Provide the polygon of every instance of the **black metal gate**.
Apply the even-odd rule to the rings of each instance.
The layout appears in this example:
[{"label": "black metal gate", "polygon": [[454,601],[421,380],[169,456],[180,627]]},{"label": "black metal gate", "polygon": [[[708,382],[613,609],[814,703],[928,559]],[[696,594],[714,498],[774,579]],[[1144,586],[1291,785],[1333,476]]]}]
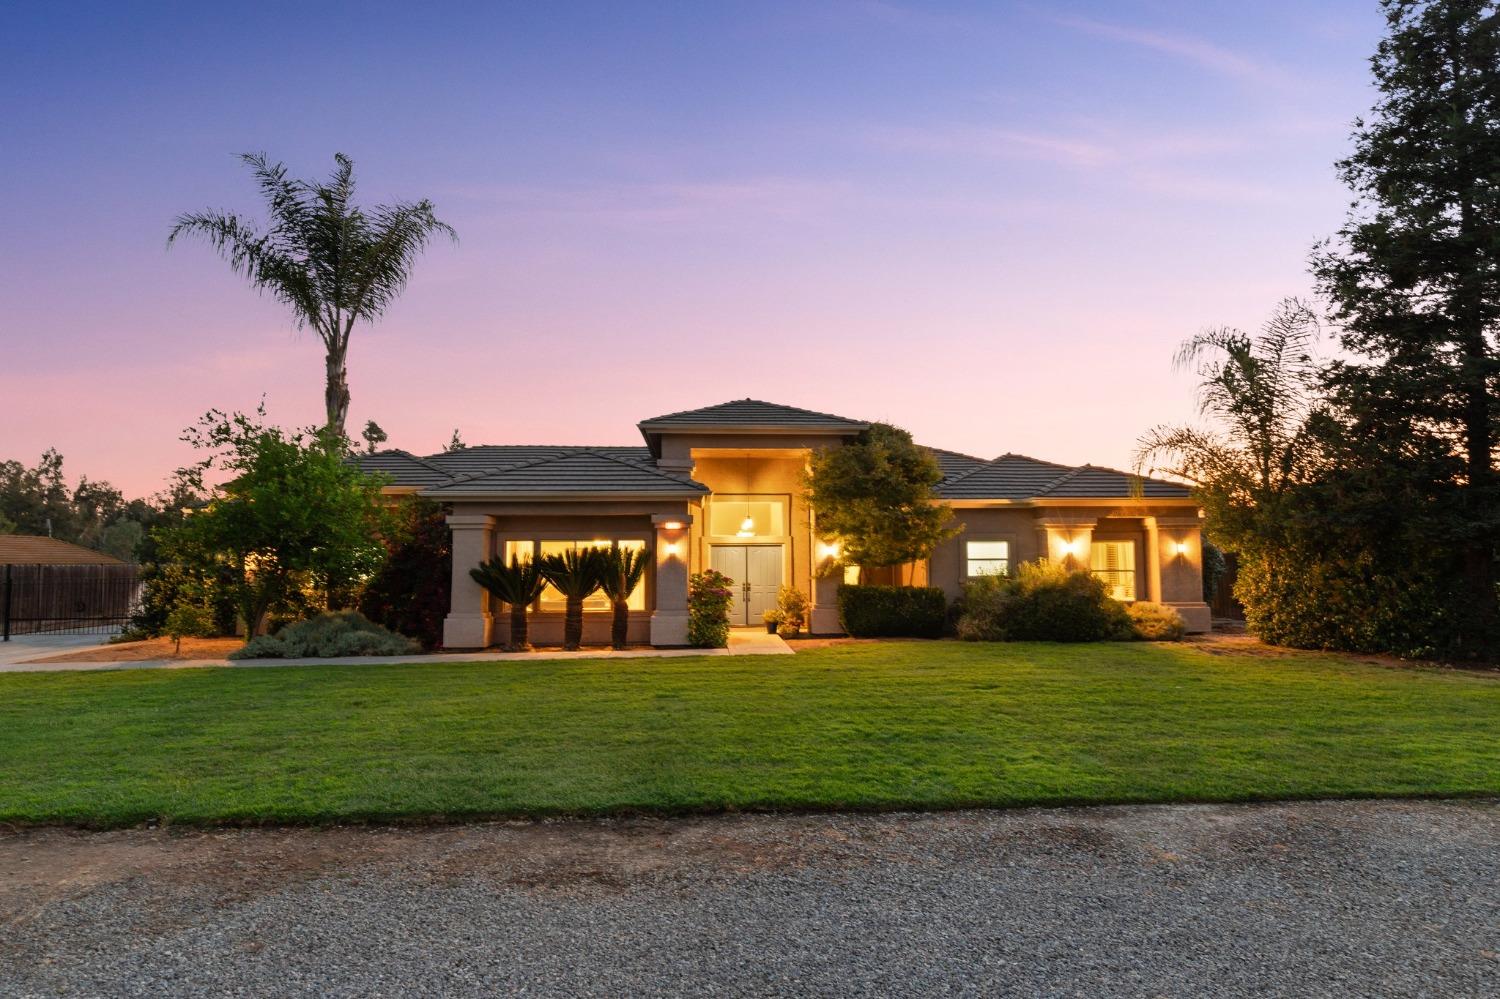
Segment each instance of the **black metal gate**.
[{"label": "black metal gate", "polygon": [[140,588],[134,565],[53,565],[5,564],[0,571],[0,630],[7,642],[12,635],[47,633],[56,634],[108,633],[126,624],[137,602]]}]

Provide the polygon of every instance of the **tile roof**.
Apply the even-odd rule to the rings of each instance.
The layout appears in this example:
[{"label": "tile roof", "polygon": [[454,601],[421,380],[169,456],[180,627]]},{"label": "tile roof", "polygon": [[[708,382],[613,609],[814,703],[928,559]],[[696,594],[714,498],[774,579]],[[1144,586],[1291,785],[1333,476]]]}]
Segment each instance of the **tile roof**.
[{"label": "tile roof", "polygon": [[563,454],[540,457],[528,462],[473,472],[453,478],[449,483],[428,489],[427,493],[437,498],[460,498],[464,496],[551,496],[571,494],[585,495],[607,493],[626,495],[665,494],[692,496],[708,493],[708,488],[689,479],[664,472],[647,463],[620,458],[600,450],[576,449]]},{"label": "tile roof", "polygon": [[844,430],[853,432],[866,429],[867,422],[799,408],[750,399],[744,399],[659,416],[641,421],[638,425],[643,432],[655,429],[686,429],[708,427],[764,427]]},{"label": "tile roof", "polygon": [[388,477],[393,486],[424,486],[440,484],[451,478],[450,474],[435,466],[431,461],[419,458],[403,450],[393,449],[356,455],[351,459],[364,472],[381,474]]},{"label": "tile roof", "polygon": [[49,537],[9,534],[0,536],[0,564],[33,564],[48,565],[71,564],[122,565],[123,561],[113,556]]},{"label": "tile roof", "polygon": [[[579,495],[699,495],[709,491],[699,483],[657,467],[651,446],[481,445],[420,457],[396,449],[353,458],[363,469],[385,473],[396,486],[416,487],[437,498]],[[1153,479],[1141,479],[1121,471],[1089,465],[1074,467],[1009,453],[990,460],[938,448],[929,448],[945,474],[936,495],[949,500],[1008,500],[1154,498],[1187,498],[1192,494],[1184,485]],[[747,399],[652,418],[638,424],[649,441],[673,429],[758,427],[857,432],[867,424],[823,413]]]}]

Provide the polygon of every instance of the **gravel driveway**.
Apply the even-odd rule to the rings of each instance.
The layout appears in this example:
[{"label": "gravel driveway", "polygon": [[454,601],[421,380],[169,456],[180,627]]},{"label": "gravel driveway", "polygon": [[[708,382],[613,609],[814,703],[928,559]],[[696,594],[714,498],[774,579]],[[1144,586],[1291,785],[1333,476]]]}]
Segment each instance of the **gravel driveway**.
[{"label": "gravel driveway", "polygon": [[435,828],[87,833],[47,830],[0,835],[0,993],[7,995],[757,995],[1330,995],[1496,996],[1500,986],[1500,801],[1320,803],[1259,806],[1131,807],[866,816],[851,815],[485,824]]}]

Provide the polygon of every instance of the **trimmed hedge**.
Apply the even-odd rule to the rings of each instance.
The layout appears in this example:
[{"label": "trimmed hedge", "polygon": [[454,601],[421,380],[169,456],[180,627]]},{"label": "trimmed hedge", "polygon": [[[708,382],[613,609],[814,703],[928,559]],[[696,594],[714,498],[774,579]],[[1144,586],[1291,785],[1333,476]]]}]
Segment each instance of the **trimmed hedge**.
[{"label": "trimmed hedge", "polygon": [[964,610],[956,625],[959,638],[971,641],[1034,641],[1083,642],[1132,639],[1131,618],[1123,605],[1109,596],[1103,583],[1086,571],[1074,571],[1053,563],[1022,563],[1013,577],[989,576],[972,581],[965,587]]},{"label": "trimmed hedge", "polygon": [[908,637],[937,638],[943,635],[946,623],[946,603],[942,590],[931,587],[868,585],[841,585],[838,591],[838,608],[841,627],[851,637]]}]

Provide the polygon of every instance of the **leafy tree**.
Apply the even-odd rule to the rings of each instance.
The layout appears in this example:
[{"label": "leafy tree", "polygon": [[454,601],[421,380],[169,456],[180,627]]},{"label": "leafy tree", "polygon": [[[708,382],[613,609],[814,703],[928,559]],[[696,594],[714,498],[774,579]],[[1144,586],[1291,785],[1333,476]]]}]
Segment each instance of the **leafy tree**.
[{"label": "leafy tree", "polygon": [[510,607],[509,641],[506,646],[507,651],[518,652],[530,650],[527,613],[529,608],[539,597],[546,580],[541,571],[540,564],[528,558],[523,560],[513,555],[508,565],[499,557],[489,560],[470,570],[471,577],[499,600]]},{"label": "leafy tree", "polygon": [[629,598],[643,580],[648,560],[645,550],[621,547],[607,551],[600,579],[601,588],[611,601],[612,609],[612,647],[618,650],[626,649],[628,642]]},{"label": "leafy tree", "polygon": [[78,485],[69,490],[63,470],[63,457],[54,449],[48,449],[31,469],[16,460],[0,462],[0,533],[19,533],[53,537],[106,553],[127,561],[136,560],[145,526],[156,514],[152,501],[141,499],[126,501],[121,492],[107,482],[80,477]]},{"label": "leafy tree", "polygon": [[928,558],[942,541],[957,532],[948,527],[949,511],[938,503],[934,489],[944,476],[932,453],[916,445],[908,432],[887,424],[875,423],[847,445],[814,452],[805,482],[807,500],[815,515],[819,532],[841,542],[841,561],[864,568],[896,566]]},{"label": "leafy tree", "polygon": [[380,445],[384,444],[388,439],[388,435],[373,419],[367,421],[361,436],[366,443],[367,453],[374,454],[380,449]]},{"label": "leafy tree", "polygon": [[459,430],[455,428],[449,441],[444,448],[445,452],[453,452],[465,449],[467,445],[461,437]]},{"label": "leafy tree", "polygon": [[356,323],[376,320],[407,285],[417,258],[432,238],[443,233],[456,240],[453,229],[436,218],[430,201],[401,202],[364,209],[354,205],[353,161],[342,154],[335,154],[336,167],[328,182],[290,180],[284,164],[274,164],[263,154],[245,154],[240,158],[250,168],[264,200],[269,220],[263,230],[234,213],[208,211],[179,215],[168,237],[169,245],[185,233],[201,236],[251,285],[291,307],[298,327],[310,326],[325,346],[327,430],[342,439],[350,400],[347,376],[348,345]]},{"label": "leafy tree", "polygon": [[261,633],[270,610],[307,589],[327,595],[375,573],[387,553],[379,539],[382,518],[378,483],[347,462],[343,438],[326,430],[290,432],[262,424],[263,408],[253,416],[210,411],[182,438],[208,455],[180,474],[191,487],[202,490],[206,473],[226,474],[229,480],[211,490],[206,504],[158,535],[165,558],[207,575],[222,567],[228,570],[226,584],[250,637]]},{"label": "leafy tree", "polygon": [[199,598],[189,598],[185,594],[167,615],[162,632],[174,642],[174,655],[181,655],[181,642],[184,637],[204,637],[214,634],[214,619],[211,609]]},{"label": "leafy tree", "polygon": [[366,618],[395,632],[418,639],[427,649],[441,645],[443,619],[448,612],[451,583],[451,536],[442,506],[426,499],[409,498],[394,507],[384,521],[386,528],[382,537],[387,553],[381,568],[365,583],[358,600],[358,609]]},{"label": "leafy tree", "polygon": [[1348,357],[1332,366],[1330,384],[1349,430],[1343,441],[1350,467],[1378,470],[1378,490],[1362,493],[1366,507],[1414,500],[1400,519],[1424,521],[1425,546],[1410,553],[1462,583],[1452,651],[1470,655],[1492,655],[1500,646],[1500,617],[1494,562],[1500,531],[1500,490],[1494,459],[1500,405],[1495,397],[1500,317],[1500,12],[1493,0],[1382,0],[1389,32],[1371,62],[1380,98],[1367,119],[1356,124],[1353,153],[1338,166],[1355,197],[1344,227],[1314,256],[1314,272],[1332,307]]},{"label": "leafy tree", "polygon": [[607,552],[594,548],[574,548],[561,553],[543,556],[540,562],[540,572],[547,582],[565,597],[564,650],[576,650],[581,647],[583,620],[583,601],[600,589],[606,566]]}]

